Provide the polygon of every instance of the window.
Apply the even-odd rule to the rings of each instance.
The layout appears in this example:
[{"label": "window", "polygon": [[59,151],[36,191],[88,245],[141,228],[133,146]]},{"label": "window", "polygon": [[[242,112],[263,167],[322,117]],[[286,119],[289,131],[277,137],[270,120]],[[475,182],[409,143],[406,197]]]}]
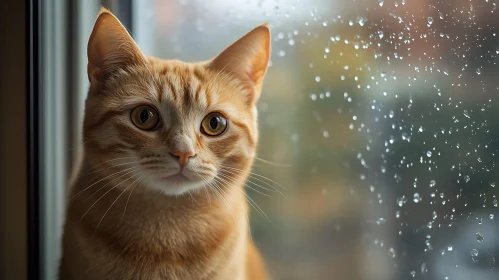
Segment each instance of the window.
[{"label": "window", "polygon": [[[495,279],[499,273],[496,262],[499,257],[498,220],[499,179],[496,170],[499,131],[497,110],[499,43],[496,1],[407,0],[351,1],[309,0],[217,0],[213,1],[167,0],[106,1],[113,12],[132,15],[127,19],[132,34],[145,53],[163,58],[192,61],[209,59],[253,27],[268,21],[272,32],[272,57],[261,100],[258,105],[260,134],[258,153],[253,172],[273,180],[286,189],[270,192],[271,198],[251,189],[246,191],[258,206],[252,209],[251,228],[254,240],[262,252],[274,279],[331,279],[332,275],[337,279]],[[54,49],[45,44],[45,69],[54,82],[45,84],[46,106],[56,108],[46,119],[46,127],[56,134],[45,133],[45,203],[43,247],[49,252],[44,258],[47,280],[56,271],[57,239],[62,221],[65,183],[74,152],[78,149],[82,117],[82,103],[86,94],[86,43],[99,5],[98,1],[77,1],[69,8],[76,16],[69,28],[76,30],[69,47],[59,40],[44,42],[60,46]],[[44,27],[51,34],[63,34],[57,21],[65,11],[46,3]],[[61,57],[66,45],[73,65],[65,64]],[[62,119],[57,114],[70,116],[67,124],[57,122]],[[71,72],[70,80],[60,80],[65,71]],[[66,87],[74,96],[66,98]]]}]

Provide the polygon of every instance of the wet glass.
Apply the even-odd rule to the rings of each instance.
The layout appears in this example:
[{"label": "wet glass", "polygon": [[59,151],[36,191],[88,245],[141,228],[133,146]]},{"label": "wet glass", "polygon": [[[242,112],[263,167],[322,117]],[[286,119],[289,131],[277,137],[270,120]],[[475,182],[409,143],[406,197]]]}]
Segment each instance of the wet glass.
[{"label": "wet glass", "polygon": [[274,279],[497,279],[499,250],[497,150],[499,146],[499,105],[497,99],[499,92],[499,13],[496,0],[447,1],[419,0],[370,1],[290,0],[284,1],[226,0],[204,1],[148,0],[139,17],[143,27],[135,31],[146,53],[165,58],[193,61],[209,59],[235,40],[259,24],[269,22],[272,33],[272,56],[261,99],[258,104],[260,136],[257,158],[247,190],[254,204],[251,217],[252,236],[262,251]]}]

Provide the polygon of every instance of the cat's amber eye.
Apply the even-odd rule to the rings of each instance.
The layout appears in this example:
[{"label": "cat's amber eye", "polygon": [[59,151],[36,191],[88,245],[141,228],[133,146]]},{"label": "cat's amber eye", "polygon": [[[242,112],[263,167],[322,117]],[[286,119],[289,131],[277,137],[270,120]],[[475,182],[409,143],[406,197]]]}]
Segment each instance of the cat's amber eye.
[{"label": "cat's amber eye", "polygon": [[221,113],[217,112],[215,112],[208,114],[203,120],[201,126],[201,131],[205,134],[209,136],[216,136],[220,135],[226,130],[227,126],[227,119]]},{"label": "cat's amber eye", "polygon": [[134,125],[140,129],[145,130],[151,130],[157,127],[157,126],[159,122],[159,116],[156,110],[150,106],[145,105],[141,105],[133,109],[131,113],[131,119]]}]

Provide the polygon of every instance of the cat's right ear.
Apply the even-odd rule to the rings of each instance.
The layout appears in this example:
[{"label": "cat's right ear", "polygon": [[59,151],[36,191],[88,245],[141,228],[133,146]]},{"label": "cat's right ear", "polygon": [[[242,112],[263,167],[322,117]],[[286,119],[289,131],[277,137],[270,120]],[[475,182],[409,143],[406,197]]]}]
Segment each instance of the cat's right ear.
[{"label": "cat's right ear", "polygon": [[102,82],[116,71],[125,67],[135,65],[145,65],[147,60],[146,58],[125,28],[120,22],[109,10],[102,8],[96,21],[88,43],[87,51],[88,59],[88,77],[91,82],[97,81]]}]

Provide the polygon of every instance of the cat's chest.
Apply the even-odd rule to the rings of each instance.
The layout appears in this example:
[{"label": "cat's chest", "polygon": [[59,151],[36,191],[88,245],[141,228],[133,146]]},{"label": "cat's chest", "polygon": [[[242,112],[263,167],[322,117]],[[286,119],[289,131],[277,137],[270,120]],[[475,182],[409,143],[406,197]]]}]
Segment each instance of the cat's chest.
[{"label": "cat's chest", "polygon": [[76,233],[79,247],[85,258],[92,266],[87,268],[90,279],[99,279],[100,275],[108,279],[226,279],[220,273],[227,271],[237,274],[240,269],[230,267],[233,259],[241,254],[238,244],[243,239],[239,231],[232,223],[215,222],[181,226],[170,220],[149,224],[145,223],[140,226],[122,225],[113,229],[105,226],[95,231],[80,224]]}]

